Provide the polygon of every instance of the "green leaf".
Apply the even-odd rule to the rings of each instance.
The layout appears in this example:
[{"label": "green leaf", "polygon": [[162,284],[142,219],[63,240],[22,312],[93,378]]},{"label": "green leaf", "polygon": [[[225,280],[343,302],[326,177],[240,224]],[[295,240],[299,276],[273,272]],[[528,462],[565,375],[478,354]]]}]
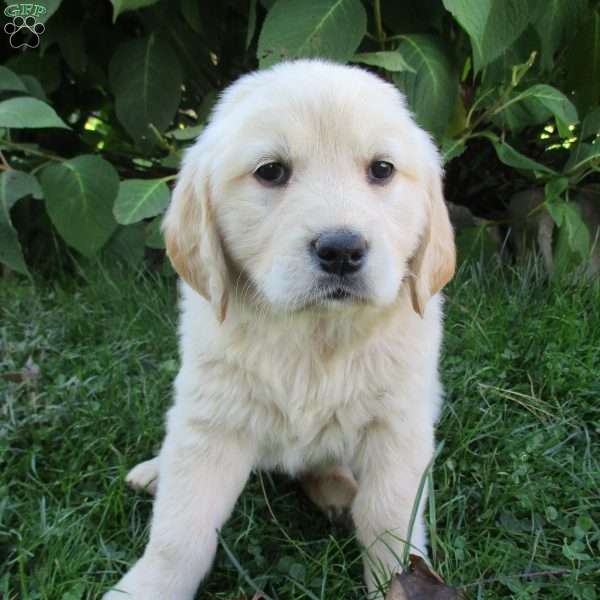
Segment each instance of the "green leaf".
[{"label": "green leaf", "polygon": [[53,108],[38,99],[26,97],[16,97],[0,102],[0,127],[15,128],[63,128],[70,129],[55,112]]},{"label": "green leaf", "polygon": [[147,224],[145,230],[145,243],[147,247],[157,249],[165,249],[165,243],[161,227],[162,221],[162,217],[157,217]]},{"label": "green leaf", "polygon": [[205,33],[202,21],[202,16],[200,10],[200,2],[197,0],[180,0],[180,11],[186,22],[196,33]]},{"label": "green leaf", "polygon": [[77,15],[69,11],[62,11],[53,18],[52,23],[49,27],[43,38],[44,43],[49,46],[55,43],[59,46],[60,52],[64,60],[73,72],[80,74],[86,71],[88,60],[88,54],[86,51],[83,28],[80,25]]},{"label": "green leaf", "polygon": [[[545,186],[544,191],[545,207],[560,230],[559,237],[563,239],[557,247],[558,271],[564,271],[563,267],[570,262],[569,254],[574,253],[580,261],[588,259],[591,245],[591,238],[589,230],[581,216],[579,208],[575,203],[565,201],[564,194],[568,187],[568,179],[564,176],[549,181]],[[566,237],[566,245],[564,242]]]},{"label": "green leaf", "polygon": [[402,36],[398,50],[410,67],[414,69],[414,73],[405,72],[393,74],[393,79],[399,89],[405,93],[410,108],[414,113],[418,123],[440,139],[446,128],[455,108],[458,91],[458,80],[448,56],[447,50],[435,36],[416,34]]},{"label": "green leaf", "polygon": [[388,71],[395,72],[405,71],[414,72],[414,69],[407,63],[399,52],[395,51],[379,51],[381,52],[363,53],[355,54],[351,61],[351,62],[360,63],[383,68]]},{"label": "green leaf", "polygon": [[583,141],[591,137],[596,137],[600,132],[600,108],[596,108],[596,109],[588,113],[583,120],[580,131],[579,135],[579,139]]},{"label": "green leaf", "polygon": [[500,112],[500,116],[511,129],[519,129],[524,126],[539,124],[543,122],[552,114],[555,118],[563,137],[570,136],[568,125],[576,124],[579,120],[576,108],[564,94],[552,86],[544,84],[537,84],[515,94],[509,99]]},{"label": "green leaf", "polygon": [[41,176],[41,183],[46,201],[46,209],[53,224],[68,244],[87,256],[95,254],[108,240],[117,226],[112,213],[113,204],[118,192],[119,180],[117,173],[110,163],[97,156],[91,155],[83,155],[73,159],[45,168]]},{"label": "green leaf", "polygon": [[186,141],[196,139],[205,128],[205,124],[201,122],[201,124],[183,128],[177,128],[170,131],[165,134],[166,135],[180,141]]},{"label": "green leaf", "polygon": [[578,540],[576,540],[569,544],[565,541],[562,548],[562,552],[565,557],[569,560],[574,561],[591,561],[592,557],[584,551],[587,550],[586,545]]},{"label": "green leaf", "polygon": [[579,119],[576,108],[566,96],[557,89],[549,85],[543,84],[539,84],[531,87],[523,92],[523,96],[535,102],[538,102],[553,114],[557,121],[567,125],[571,125],[577,123]]},{"label": "green leaf", "polygon": [[113,7],[113,22],[115,22],[119,15],[125,12],[134,10],[155,4],[159,0],[111,0]]},{"label": "green leaf", "polygon": [[156,215],[162,213],[168,205],[170,194],[164,179],[143,180],[137,179],[121,181],[113,211],[116,221],[122,225],[128,225]]},{"label": "green leaf", "polygon": [[182,82],[182,72],[176,55],[168,43],[152,34],[148,37],[130,42],[120,47],[112,58],[109,68],[111,86],[116,98],[116,109],[117,117],[131,137],[136,140],[155,139],[149,127],[150,123],[159,131],[163,132],[173,119],[179,105]]},{"label": "green leaf", "polygon": [[[564,177],[558,177],[547,182],[544,189],[545,203],[550,204],[562,201],[563,195],[567,189],[569,184],[568,178]],[[562,224],[555,219],[558,225]]]},{"label": "green leaf", "polygon": [[485,89],[489,88],[500,87],[507,89],[516,85],[516,80],[528,79],[535,83],[539,78],[539,62],[538,58],[540,42],[539,37],[532,26],[528,26],[514,42],[494,60],[487,64],[481,74],[481,83]]},{"label": "green leaf", "polygon": [[578,30],[567,51],[566,69],[568,86],[575,91],[574,100],[582,114],[600,103],[600,10],[590,11],[583,24]]},{"label": "green leaf", "polygon": [[473,48],[474,66],[476,72],[498,57],[512,45],[526,28],[530,21],[529,3],[522,0],[443,0],[444,7],[450,12],[469,35]]},{"label": "green leaf", "polygon": [[[589,112],[583,120],[578,136],[578,142],[573,146],[568,160],[564,168],[565,172],[580,168],[587,165],[596,158],[600,158],[600,145],[597,137],[600,131],[600,108]],[[591,139],[591,144],[585,141]]]},{"label": "green leaf", "polygon": [[467,147],[464,139],[454,139],[444,138],[441,145],[442,155],[444,164],[448,163],[455,158],[463,154]]},{"label": "green leaf", "polygon": [[137,267],[142,263],[144,256],[145,228],[143,222],[138,224],[119,227],[103,249],[103,255],[115,259],[132,267]]},{"label": "green leaf", "polygon": [[22,75],[21,79],[29,95],[34,97],[44,102],[48,102],[48,99],[41,84],[38,79],[31,75]]},{"label": "green leaf", "polygon": [[10,217],[10,210],[17,200],[28,195],[39,195],[40,191],[39,185],[34,176],[24,172],[13,170],[0,172],[0,262],[6,265],[11,269],[25,275],[29,274],[23,255],[17,233],[12,224]]},{"label": "green leaf", "polygon": [[20,76],[27,75],[31,75],[37,78],[47,94],[53,93],[60,86],[61,80],[61,72],[60,55],[47,53],[42,58],[39,54],[32,52],[24,52],[14,56],[5,62],[5,66],[9,68]]},{"label": "green leaf", "polygon": [[563,169],[566,172],[575,172],[584,167],[592,166],[589,164],[595,162],[600,163],[600,143],[591,144],[589,143],[580,142],[574,147],[568,160]]},{"label": "green leaf", "polygon": [[387,0],[381,0],[381,11],[383,19],[383,24],[387,29],[392,31],[396,34],[402,34],[415,33],[434,30],[440,32],[446,13],[442,4],[439,0],[421,0],[417,1]]},{"label": "green leaf", "polygon": [[22,80],[12,71],[4,66],[0,66],[0,91],[19,91],[26,92],[27,90]]},{"label": "green leaf", "polygon": [[576,30],[578,20],[586,8],[586,0],[543,0],[539,5],[540,10],[533,20],[533,25],[541,40],[541,58],[542,68],[546,71],[552,69],[554,62],[554,55],[564,40],[569,38]]},{"label": "green leaf", "polygon": [[532,171],[537,174],[555,175],[556,174],[553,170],[538,162],[522,154],[506,143],[502,141],[493,134],[484,135],[491,141],[498,157],[501,162],[507,165],[521,170]]},{"label": "green leaf", "polygon": [[42,191],[36,178],[29,173],[11,169],[0,174],[0,200],[5,207],[10,210],[16,201],[25,196],[31,195],[37,198],[42,198]]},{"label": "green leaf", "polygon": [[347,62],[355,52],[366,32],[366,13],[360,0],[277,0],[268,13],[261,31],[258,44],[257,55],[261,69],[283,60],[304,57],[322,57],[341,62]]},{"label": "green leaf", "polygon": [[245,50],[247,51],[251,44],[255,34],[256,28],[256,8],[257,0],[249,0],[248,20],[247,33],[246,32]]},{"label": "green leaf", "polygon": [[591,238],[589,230],[582,218],[579,209],[574,203],[555,198],[555,199],[545,201],[548,211],[559,228],[563,229],[566,234],[569,248],[573,252],[582,260],[588,260],[591,246]]}]

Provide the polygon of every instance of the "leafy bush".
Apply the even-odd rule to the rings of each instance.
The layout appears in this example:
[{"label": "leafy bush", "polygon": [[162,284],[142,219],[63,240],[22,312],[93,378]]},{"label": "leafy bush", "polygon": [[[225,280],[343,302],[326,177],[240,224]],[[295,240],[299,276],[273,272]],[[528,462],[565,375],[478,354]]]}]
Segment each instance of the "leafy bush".
[{"label": "leafy bush", "polygon": [[[142,260],[145,250],[163,246],[158,225],[182,151],[200,131],[218,92],[240,74],[290,58],[314,56],[361,64],[395,83],[404,93],[420,124],[431,132],[441,147],[448,173],[447,196],[484,216],[499,214],[512,193],[532,186],[545,189],[545,205],[573,252],[585,258],[591,239],[570,196],[585,181],[593,181],[600,164],[600,8],[590,0],[255,0],[208,2],[197,0],[126,0],[69,2],[38,0],[36,20],[45,27],[17,31],[26,44],[13,51],[0,69],[0,139],[2,164],[0,178],[0,261],[15,271],[28,274],[28,266],[54,260],[66,246],[87,257],[104,251],[134,263]],[[12,23],[24,6],[7,2],[5,21]]]}]

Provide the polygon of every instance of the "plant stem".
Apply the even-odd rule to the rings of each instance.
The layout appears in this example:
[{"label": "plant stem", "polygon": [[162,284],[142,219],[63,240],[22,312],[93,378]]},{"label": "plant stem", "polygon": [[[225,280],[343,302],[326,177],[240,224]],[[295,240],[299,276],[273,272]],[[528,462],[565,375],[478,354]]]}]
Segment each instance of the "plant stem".
[{"label": "plant stem", "polygon": [[12,149],[17,150],[33,155],[38,156],[52,160],[58,161],[62,161],[67,160],[62,157],[46,152],[32,148],[26,145],[13,142],[4,139],[1,143],[2,145]]},{"label": "plant stem", "polygon": [[0,162],[3,164],[0,168],[0,170],[6,171],[11,170],[13,169],[7,161],[2,151],[0,149]]},{"label": "plant stem", "polygon": [[375,19],[377,40],[378,40],[381,47],[381,50],[385,50],[385,43],[386,39],[382,24],[381,4],[380,0],[374,0],[374,15]]}]

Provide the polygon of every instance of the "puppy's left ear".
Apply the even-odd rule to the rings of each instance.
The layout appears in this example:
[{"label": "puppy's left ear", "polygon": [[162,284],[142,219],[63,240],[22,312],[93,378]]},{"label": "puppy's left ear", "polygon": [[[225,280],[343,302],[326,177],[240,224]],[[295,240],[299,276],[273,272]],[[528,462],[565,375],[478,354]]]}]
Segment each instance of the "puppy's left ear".
[{"label": "puppy's left ear", "polygon": [[454,240],[454,234],[443,196],[441,167],[436,165],[428,177],[428,203],[427,208],[428,218],[419,247],[410,262],[412,274],[410,281],[410,289],[413,308],[423,318],[426,305],[430,298],[444,287],[454,276],[456,261],[456,252]]},{"label": "puppy's left ear", "polygon": [[220,237],[215,221],[210,193],[210,184],[206,157],[208,153],[201,140],[186,155],[173,193],[171,202],[162,224],[167,254],[178,274],[193,288],[211,304],[218,320],[222,323],[225,319],[228,297],[228,274]]}]

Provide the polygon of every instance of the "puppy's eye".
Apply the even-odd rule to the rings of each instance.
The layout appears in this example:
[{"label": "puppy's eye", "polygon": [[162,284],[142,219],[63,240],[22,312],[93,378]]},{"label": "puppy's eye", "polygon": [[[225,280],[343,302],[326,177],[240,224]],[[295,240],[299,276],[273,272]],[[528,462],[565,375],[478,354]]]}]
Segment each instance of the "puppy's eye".
[{"label": "puppy's eye", "polygon": [[371,181],[375,183],[382,183],[389,179],[393,175],[394,169],[394,165],[389,162],[380,160],[378,161],[373,161],[370,165],[368,171],[368,176]]},{"label": "puppy's eye", "polygon": [[254,171],[254,176],[261,182],[270,186],[278,186],[283,185],[288,181],[290,174],[288,167],[279,162],[271,162],[262,165]]}]

